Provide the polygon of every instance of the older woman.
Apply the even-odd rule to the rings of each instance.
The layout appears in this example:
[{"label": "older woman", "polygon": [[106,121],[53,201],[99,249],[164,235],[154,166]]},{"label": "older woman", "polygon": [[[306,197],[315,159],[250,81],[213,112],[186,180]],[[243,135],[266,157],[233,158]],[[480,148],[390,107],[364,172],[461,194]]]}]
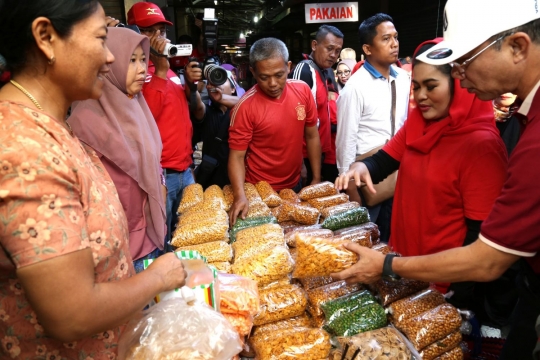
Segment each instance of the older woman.
[{"label": "older woman", "polygon": [[144,272],[134,275],[128,244],[129,235],[126,218],[112,181],[95,152],[85,149],[64,120],[71,102],[101,97],[105,77],[114,58],[106,46],[107,30],[104,11],[96,0],[37,0],[29,2],[7,0],[0,2],[0,51],[13,75],[11,82],[0,89],[0,242],[0,331],[3,337],[0,352],[2,358],[31,358],[102,359],[116,357],[116,345],[124,323],[138,312],[157,294],[184,285],[185,272],[181,262],[174,254],[167,254],[159,258]]}]

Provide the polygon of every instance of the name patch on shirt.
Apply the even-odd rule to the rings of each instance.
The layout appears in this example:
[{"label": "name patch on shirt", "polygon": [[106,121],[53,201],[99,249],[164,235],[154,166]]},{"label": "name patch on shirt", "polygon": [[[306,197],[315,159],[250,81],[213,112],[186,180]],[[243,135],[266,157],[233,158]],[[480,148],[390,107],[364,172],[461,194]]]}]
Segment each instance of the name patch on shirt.
[{"label": "name patch on shirt", "polygon": [[301,121],[305,120],[306,116],[306,114],[305,105],[300,104],[295,108],[296,110],[297,114],[297,118],[300,122]]}]

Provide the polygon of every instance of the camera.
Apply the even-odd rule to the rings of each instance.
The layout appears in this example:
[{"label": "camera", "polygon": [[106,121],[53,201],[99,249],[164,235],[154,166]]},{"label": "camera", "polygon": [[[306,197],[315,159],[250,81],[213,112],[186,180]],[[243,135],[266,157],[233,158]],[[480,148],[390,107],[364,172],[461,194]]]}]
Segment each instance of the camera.
[{"label": "camera", "polygon": [[172,57],[181,56],[190,56],[192,53],[192,45],[190,44],[182,44],[176,45],[168,43],[167,43],[164,48],[163,55],[165,55],[170,58]]},{"label": "camera", "polygon": [[[207,80],[211,85],[215,86],[219,86],[224,84],[228,79],[227,71],[220,66],[218,59],[215,57],[208,57],[203,64],[199,63],[199,67],[203,70],[203,78]],[[189,61],[198,61],[198,58],[190,58]]]}]

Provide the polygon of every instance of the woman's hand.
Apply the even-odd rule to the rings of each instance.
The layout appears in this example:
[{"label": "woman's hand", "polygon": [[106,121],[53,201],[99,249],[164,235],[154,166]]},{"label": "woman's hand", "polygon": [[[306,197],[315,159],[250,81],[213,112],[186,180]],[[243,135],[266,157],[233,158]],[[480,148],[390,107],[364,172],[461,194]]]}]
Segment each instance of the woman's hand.
[{"label": "woman's hand", "polygon": [[161,278],[163,285],[163,291],[173,290],[184,286],[187,275],[182,262],[173,251],[173,253],[167,253],[154,260],[147,269],[154,272]]},{"label": "woman's hand", "polygon": [[376,191],[373,185],[369,171],[366,166],[363,162],[354,162],[350,167],[348,171],[342,174],[336,179],[335,184],[336,189],[341,190],[348,189],[350,182],[354,181],[356,187],[360,187],[364,183],[368,187],[369,191],[375,194]]}]

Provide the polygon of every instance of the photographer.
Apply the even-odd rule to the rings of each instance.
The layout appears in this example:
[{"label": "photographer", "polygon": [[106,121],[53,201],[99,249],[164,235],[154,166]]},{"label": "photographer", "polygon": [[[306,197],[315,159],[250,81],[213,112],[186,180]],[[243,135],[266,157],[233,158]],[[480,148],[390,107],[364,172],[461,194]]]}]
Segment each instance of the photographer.
[{"label": "photographer", "polygon": [[227,164],[229,155],[228,134],[230,122],[230,110],[239,102],[239,97],[236,96],[238,87],[231,72],[227,70],[227,79],[223,85],[215,86],[209,82],[206,86],[208,91],[208,95],[211,100],[211,105],[205,105],[201,99],[200,94],[197,95],[195,100],[196,104],[191,104],[193,109],[192,113],[193,125],[195,130],[195,134],[198,134],[196,141],[203,141],[203,158],[201,163],[196,170],[196,174],[197,182],[201,184],[204,188],[214,184],[222,187],[230,183],[227,172]]}]

